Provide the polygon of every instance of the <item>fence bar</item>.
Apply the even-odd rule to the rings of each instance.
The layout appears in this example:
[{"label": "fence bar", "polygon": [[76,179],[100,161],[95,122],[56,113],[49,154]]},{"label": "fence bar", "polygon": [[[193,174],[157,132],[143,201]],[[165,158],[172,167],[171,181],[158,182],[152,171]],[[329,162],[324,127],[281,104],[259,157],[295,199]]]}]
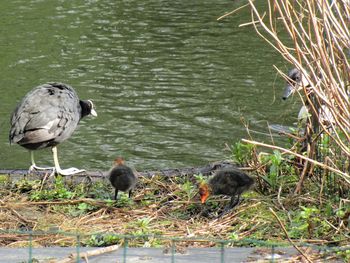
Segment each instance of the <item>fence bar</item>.
[{"label": "fence bar", "polygon": [[127,252],[128,242],[128,238],[126,237],[124,238],[124,242],[123,257],[123,263],[126,263]]},{"label": "fence bar", "polygon": [[176,250],[175,245],[175,241],[176,240],[172,239],[171,244],[171,263],[175,263],[175,248]]},{"label": "fence bar", "polygon": [[77,256],[76,261],[78,263],[80,262],[80,236],[78,233],[77,237],[77,241],[76,252]]},{"label": "fence bar", "polygon": [[271,250],[271,261],[269,262],[273,262],[271,263],[275,262],[275,247],[276,246],[272,245]]},{"label": "fence bar", "polygon": [[224,252],[225,252],[224,242],[220,242],[220,249],[221,261],[219,262],[224,263],[225,261],[225,256]]},{"label": "fence bar", "polygon": [[[271,253],[270,262],[277,262],[276,255],[276,248],[283,247],[288,247],[290,244],[282,242],[278,243],[247,238],[242,239],[238,241],[236,240],[224,240],[200,237],[182,238],[169,237],[160,235],[116,235],[114,232],[113,234],[122,239],[124,239],[123,250],[123,260],[120,262],[126,263],[128,244],[130,239],[136,239],[142,237],[146,237],[150,236],[165,240],[171,241],[171,263],[175,263],[176,249],[176,242],[197,242],[195,241],[203,242],[208,241],[216,243],[220,248],[220,262],[225,263],[225,248],[226,244],[234,244],[242,246],[247,246],[247,244],[253,244],[260,247],[271,248]],[[82,239],[90,236],[93,234],[81,234],[57,231],[31,231],[9,230],[0,230],[0,234],[4,233],[9,234],[24,235],[28,236],[28,263],[33,263],[33,237],[49,235],[50,234],[57,234],[67,236],[76,237],[76,242],[77,246],[76,248],[77,260],[74,262],[83,262],[80,258],[81,246]],[[318,250],[326,254],[335,254],[339,252],[350,251],[350,245],[346,245],[341,247],[330,247],[326,245],[321,246],[302,242],[298,242],[298,246],[306,246],[316,250]]]},{"label": "fence bar", "polygon": [[30,231],[29,234],[29,258],[28,262],[31,263],[32,263],[32,240],[33,236],[32,235],[32,231]]}]

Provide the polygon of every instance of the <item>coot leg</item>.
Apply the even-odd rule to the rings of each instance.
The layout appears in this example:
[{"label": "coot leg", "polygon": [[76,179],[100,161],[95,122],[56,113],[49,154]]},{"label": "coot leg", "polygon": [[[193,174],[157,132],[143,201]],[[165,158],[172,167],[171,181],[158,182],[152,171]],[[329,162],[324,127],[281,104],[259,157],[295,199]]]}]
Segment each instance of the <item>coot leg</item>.
[{"label": "coot leg", "polygon": [[118,189],[115,189],[115,194],[114,199],[117,200],[118,194]]},{"label": "coot leg", "polygon": [[232,196],[229,204],[226,206],[225,207],[223,211],[218,217],[219,218],[225,215],[231,211],[239,202],[240,198],[239,194],[238,196]]},{"label": "coot leg", "polygon": [[220,218],[227,214],[231,211],[231,209],[227,209],[227,207],[225,207],[225,209],[216,217],[219,218]]},{"label": "coot leg", "polygon": [[55,145],[52,149],[53,156],[55,167],[55,171],[57,174],[64,175],[73,175],[78,173],[85,172],[85,170],[81,169],[74,168],[74,167],[66,169],[61,169],[58,160],[57,152],[57,148]]},{"label": "coot leg", "polygon": [[55,168],[53,167],[42,167],[36,166],[34,159],[34,152],[32,151],[30,151],[31,159],[31,166],[29,167],[29,171],[28,171],[29,173],[33,171],[34,170],[52,170]]},{"label": "coot leg", "polygon": [[240,195],[236,195],[238,196],[232,196],[229,204],[228,207],[230,209],[234,208],[239,202],[240,200]]}]

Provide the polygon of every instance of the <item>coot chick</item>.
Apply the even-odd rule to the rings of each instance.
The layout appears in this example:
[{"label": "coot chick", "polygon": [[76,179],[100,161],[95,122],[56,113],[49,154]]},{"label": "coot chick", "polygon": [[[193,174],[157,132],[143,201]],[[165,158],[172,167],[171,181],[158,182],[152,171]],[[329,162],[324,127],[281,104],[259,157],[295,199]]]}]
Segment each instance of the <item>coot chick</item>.
[{"label": "coot chick", "polygon": [[16,143],[29,150],[31,154],[31,165],[30,170],[35,169],[47,169],[35,166],[33,150],[44,149],[42,148],[52,147],[53,157],[55,166],[52,173],[57,173],[63,175],[69,175],[85,171],[75,168],[61,169],[58,160],[56,146],[70,137],[76,129],[80,119],[88,115],[97,116],[94,106],[91,100],[79,100],[75,91],[71,86],[61,83],[56,83],[52,82],[38,86],[26,94],[22,101],[18,104],[11,117],[11,126],[9,136],[10,143]]},{"label": "coot chick", "polygon": [[236,168],[224,168],[217,171],[213,177],[211,177],[207,183],[205,182],[200,185],[199,189],[199,193],[201,198],[201,202],[204,203],[211,194],[216,195],[224,195],[231,196],[230,202],[224,211],[228,211],[235,207],[239,202],[240,195],[245,191],[250,189],[254,183],[254,179],[249,176]]},{"label": "coot chick", "polygon": [[118,157],[115,159],[114,166],[110,171],[108,177],[112,185],[115,189],[115,197],[114,195],[115,200],[117,200],[118,192],[119,190],[125,192],[129,192],[129,199],[131,196],[132,190],[136,184],[137,180],[137,178],[131,168],[125,165],[125,161],[122,157]]}]

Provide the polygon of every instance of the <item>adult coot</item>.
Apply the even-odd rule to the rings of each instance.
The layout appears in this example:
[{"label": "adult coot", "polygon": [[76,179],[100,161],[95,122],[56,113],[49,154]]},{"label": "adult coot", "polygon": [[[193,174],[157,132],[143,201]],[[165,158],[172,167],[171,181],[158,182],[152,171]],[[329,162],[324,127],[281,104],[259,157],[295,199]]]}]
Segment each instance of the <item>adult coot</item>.
[{"label": "adult coot", "polygon": [[[308,89],[308,97],[312,93],[311,89],[311,85],[307,79],[298,68],[294,68],[289,71],[287,75],[288,77],[286,86],[283,94],[282,99],[285,100],[290,96],[296,92],[304,88]],[[334,123],[335,121],[332,115],[331,111],[327,105],[321,103],[318,113],[318,119],[320,123],[327,124]],[[310,106],[308,100],[305,100],[304,104],[299,111],[298,116],[298,121],[304,123],[310,115],[309,111]]]},{"label": "adult coot", "polygon": [[282,98],[283,100],[287,100],[286,99],[297,91],[298,91],[304,88],[307,88],[312,87],[306,78],[299,69],[295,68],[294,68],[290,70],[287,75],[288,79],[287,80],[287,84],[284,90],[284,92]]},{"label": "adult coot", "polygon": [[16,143],[30,150],[32,164],[30,169],[47,169],[35,166],[33,150],[51,147],[55,166],[52,171],[62,175],[69,175],[85,171],[75,168],[61,169],[59,165],[57,154],[57,145],[70,137],[76,128],[81,118],[88,115],[97,116],[94,106],[91,100],[87,100],[83,101],[79,99],[75,91],[71,86],[61,83],[46,83],[35,88],[25,95],[12,114],[11,121],[11,127],[9,135],[10,143]]},{"label": "adult coot", "polygon": [[254,183],[254,179],[249,176],[238,169],[229,167],[231,168],[224,168],[217,171],[214,176],[210,178],[208,182],[202,182],[199,188],[199,193],[201,198],[201,202],[204,203],[211,194],[216,195],[223,195],[232,196],[229,205],[225,209],[226,212],[231,209],[237,205],[239,201],[240,196],[244,191],[248,190],[252,187]]},{"label": "adult coot", "polygon": [[119,189],[120,191],[129,192],[129,197],[130,199],[132,190],[136,184],[137,180],[137,178],[131,168],[125,165],[124,159],[121,157],[117,157],[115,160],[114,165],[110,171],[108,177],[112,185],[115,189],[115,195],[114,197],[116,201],[117,199]]}]

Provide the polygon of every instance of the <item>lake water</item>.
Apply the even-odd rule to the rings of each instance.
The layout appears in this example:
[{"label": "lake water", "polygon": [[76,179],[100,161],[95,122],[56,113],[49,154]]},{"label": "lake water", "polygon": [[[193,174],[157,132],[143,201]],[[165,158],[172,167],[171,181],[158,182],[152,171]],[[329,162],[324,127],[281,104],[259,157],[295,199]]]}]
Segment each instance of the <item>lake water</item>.
[{"label": "lake water", "polygon": [[[225,144],[231,144],[248,136],[241,118],[248,122],[254,139],[269,142],[267,123],[292,125],[298,111],[296,102],[282,102],[280,98],[284,81],[276,75],[273,65],[288,69],[280,55],[259,38],[251,26],[238,27],[251,20],[248,8],[217,22],[218,17],[242,5],[245,1],[204,0],[200,1],[168,1],[164,0],[138,1],[77,0],[73,1],[13,0],[0,2],[0,80],[1,84],[0,93],[1,106],[0,111],[0,168],[29,168],[30,160],[27,150],[17,145],[10,146],[8,141],[9,119],[12,111],[23,96],[36,85],[51,81],[58,81],[73,85],[81,99],[93,98],[99,117],[83,119],[74,135],[58,147],[61,166],[65,168],[72,166],[94,170],[107,170],[116,156],[123,155],[130,165],[140,170],[195,166],[227,158],[229,152],[225,151]],[[53,162],[50,149],[36,152],[37,165],[49,165]]]}]

